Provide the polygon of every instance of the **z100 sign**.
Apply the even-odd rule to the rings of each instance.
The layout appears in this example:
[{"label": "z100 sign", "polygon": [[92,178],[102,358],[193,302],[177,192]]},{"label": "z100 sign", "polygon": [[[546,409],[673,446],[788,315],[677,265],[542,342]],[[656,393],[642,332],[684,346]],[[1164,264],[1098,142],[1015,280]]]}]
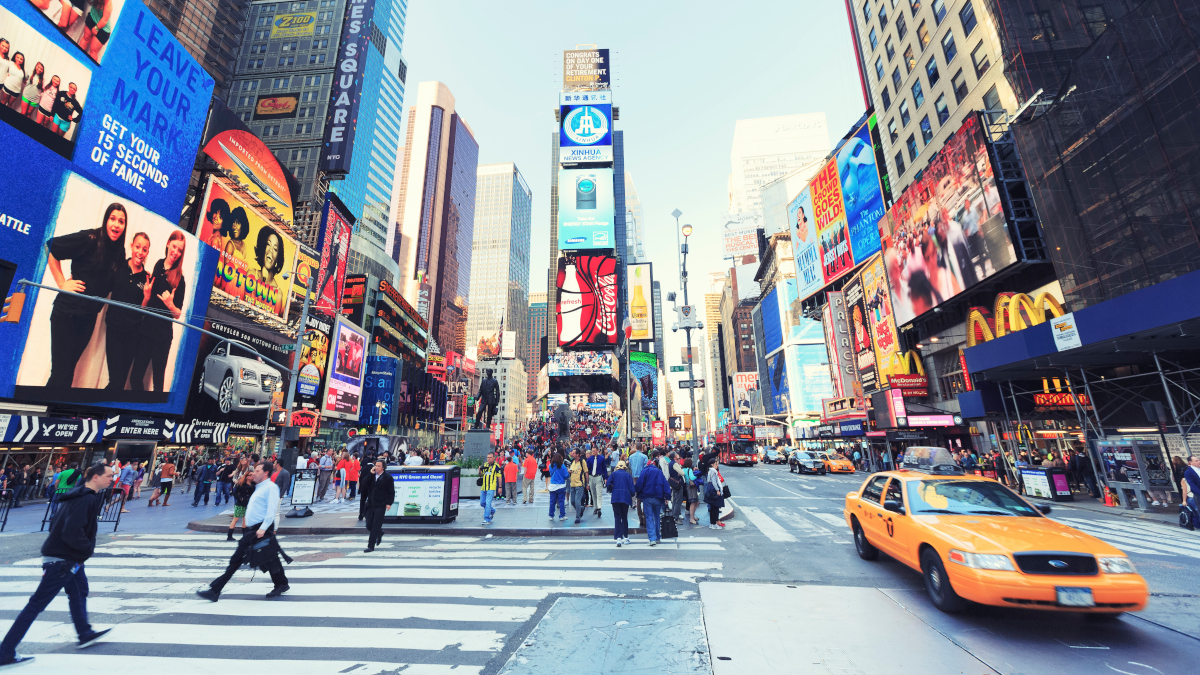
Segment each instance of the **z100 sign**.
[{"label": "z100 sign", "polygon": [[558,294],[557,313],[558,341],[564,349],[589,349],[617,344],[617,324],[618,292],[615,257],[609,255],[567,254],[558,260],[557,287]]}]

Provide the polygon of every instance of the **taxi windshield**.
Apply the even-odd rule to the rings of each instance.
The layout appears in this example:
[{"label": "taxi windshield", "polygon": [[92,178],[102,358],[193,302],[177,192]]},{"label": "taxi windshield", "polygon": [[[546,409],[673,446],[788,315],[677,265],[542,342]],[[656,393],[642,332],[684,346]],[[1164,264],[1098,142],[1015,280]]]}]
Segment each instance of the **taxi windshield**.
[{"label": "taxi windshield", "polygon": [[909,482],[907,487],[910,512],[914,514],[981,515],[1037,517],[1041,514],[1032,508],[1007,488],[995,482],[978,480],[971,481],[959,480],[918,480]]}]

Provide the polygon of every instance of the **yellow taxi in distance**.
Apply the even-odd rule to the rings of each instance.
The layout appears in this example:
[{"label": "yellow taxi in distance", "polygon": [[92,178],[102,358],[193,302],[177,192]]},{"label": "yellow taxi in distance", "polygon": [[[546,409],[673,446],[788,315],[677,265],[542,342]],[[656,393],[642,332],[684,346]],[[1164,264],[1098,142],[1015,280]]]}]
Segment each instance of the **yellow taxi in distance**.
[{"label": "yellow taxi in distance", "polygon": [[858,491],[846,494],[844,514],[860,558],[874,561],[880,551],[921,573],[933,604],[945,613],[960,610],[970,601],[986,605],[1093,613],[1111,617],[1145,608],[1149,587],[1125,554],[1103,541],[1045,517],[1051,507],[1034,505],[993,479],[964,474],[944,448],[907,448],[902,469],[871,474]]},{"label": "yellow taxi in distance", "polygon": [[832,473],[855,473],[856,471],[853,462],[828,451],[820,451],[816,453],[825,465],[826,471]]}]

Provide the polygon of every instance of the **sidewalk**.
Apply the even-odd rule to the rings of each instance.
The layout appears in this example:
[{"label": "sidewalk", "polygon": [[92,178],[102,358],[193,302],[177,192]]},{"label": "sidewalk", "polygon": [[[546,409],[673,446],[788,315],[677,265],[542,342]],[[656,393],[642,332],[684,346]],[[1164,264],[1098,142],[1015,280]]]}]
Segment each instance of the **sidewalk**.
[{"label": "sidewalk", "polygon": [[1135,508],[1131,509],[1118,505],[1111,507],[1105,506],[1103,502],[1093,498],[1085,493],[1075,493],[1075,501],[1061,502],[1053,502],[1042,500],[1035,500],[1041,503],[1045,503],[1056,509],[1077,509],[1110,516],[1115,516],[1160,522],[1177,526],[1179,505],[1175,504],[1165,507],[1152,507],[1148,513]]},{"label": "sidewalk", "polygon": [[[151,491],[143,490],[141,500],[127,502],[125,508],[130,512],[122,514],[116,531],[155,534],[178,533],[186,531],[189,522],[198,518],[211,518],[226,512],[225,520],[226,526],[232,516],[232,506],[221,505],[217,508],[212,491],[208,507],[201,500],[200,507],[191,507],[193,495],[179,490],[171,495],[169,506],[147,507]],[[47,509],[47,502],[23,504],[21,508],[10,510],[4,533],[28,533],[41,531],[43,517]],[[114,523],[100,522],[99,533],[113,532]]]}]

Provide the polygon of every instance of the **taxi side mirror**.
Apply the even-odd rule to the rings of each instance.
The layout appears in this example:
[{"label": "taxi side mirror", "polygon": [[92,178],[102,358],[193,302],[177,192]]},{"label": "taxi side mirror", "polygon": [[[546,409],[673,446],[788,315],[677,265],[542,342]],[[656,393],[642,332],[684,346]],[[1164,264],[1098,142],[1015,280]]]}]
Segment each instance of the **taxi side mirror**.
[{"label": "taxi side mirror", "polygon": [[884,500],[883,506],[884,510],[902,515],[906,514],[905,508],[899,500]]},{"label": "taxi side mirror", "polygon": [[1037,510],[1044,514],[1049,514],[1052,510],[1052,506],[1045,504],[1035,504]]}]

